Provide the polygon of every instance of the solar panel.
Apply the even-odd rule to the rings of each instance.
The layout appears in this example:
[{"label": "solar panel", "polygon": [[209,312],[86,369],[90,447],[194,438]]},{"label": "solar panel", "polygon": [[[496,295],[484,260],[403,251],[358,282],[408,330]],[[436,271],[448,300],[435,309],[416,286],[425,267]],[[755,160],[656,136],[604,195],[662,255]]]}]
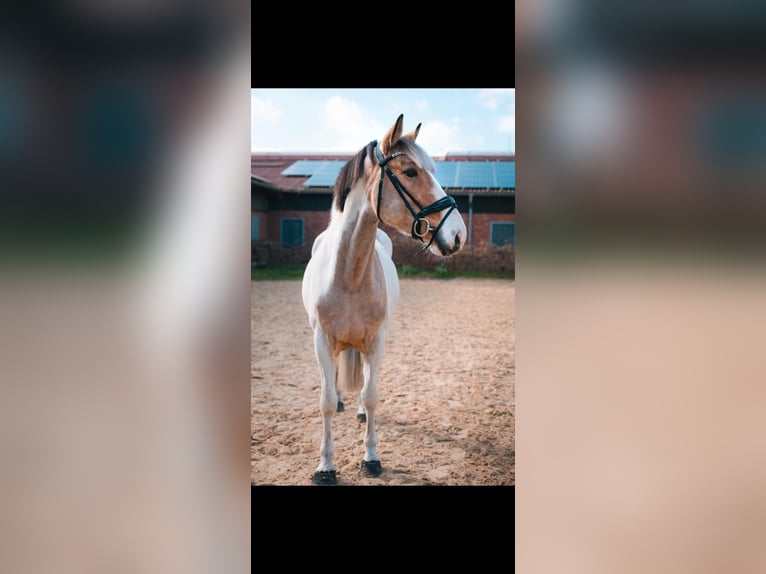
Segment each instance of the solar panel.
[{"label": "solar panel", "polygon": [[510,188],[515,189],[515,162],[507,161],[497,162],[495,166],[497,183],[497,186],[503,188]]},{"label": "solar panel", "polygon": [[480,161],[462,161],[457,163],[456,183],[456,187],[465,188],[490,188],[495,187],[494,166],[494,162]]},{"label": "solar panel", "polygon": [[340,171],[346,162],[341,160],[327,160],[317,167],[310,178],[304,182],[304,186],[309,187],[332,187],[336,180]]},{"label": "solar panel", "polygon": [[[511,161],[436,161],[436,178],[442,187],[455,189],[466,188],[491,189],[515,189],[515,162]],[[347,161],[341,160],[298,160],[281,173],[285,176],[304,176],[309,178],[303,183],[307,187],[332,187],[336,180],[341,169]]]},{"label": "solar panel", "polygon": [[298,160],[283,171],[280,175],[287,176],[309,176],[313,175],[320,165],[325,162],[321,160]]},{"label": "solar panel", "polygon": [[336,179],[337,179],[337,173],[334,177],[330,174],[315,174],[305,181],[304,184],[305,187],[333,187]]},{"label": "solar panel", "polygon": [[434,163],[436,167],[435,175],[438,182],[444,188],[455,187],[456,162],[438,161]]}]

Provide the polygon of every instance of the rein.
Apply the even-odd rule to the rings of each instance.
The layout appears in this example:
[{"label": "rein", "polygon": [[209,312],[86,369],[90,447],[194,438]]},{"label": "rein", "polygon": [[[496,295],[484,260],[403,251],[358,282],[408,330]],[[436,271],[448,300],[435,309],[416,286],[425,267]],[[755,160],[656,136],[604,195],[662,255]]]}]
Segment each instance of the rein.
[{"label": "rein", "polygon": [[[408,191],[387,165],[392,159],[404,154],[404,152],[396,152],[385,159],[376,141],[375,152],[381,169],[378,189],[377,214],[379,221],[384,222],[380,216],[380,208],[384,176],[387,175],[405,205],[412,215],[414,220],[412,226],[412,237],[425,242],[423,238],[428,232],[432,232],[431,239],[424,248],[425,250],[430,246],[444,222],[450,214],[457,206],[453,197],[446,195],[433,203],[424,207]],[[448,208],[450,209],[441,219],[436,228],[432,227],[425,216]],[[413,202],[420,211],[416,212],[407,198]]]}]

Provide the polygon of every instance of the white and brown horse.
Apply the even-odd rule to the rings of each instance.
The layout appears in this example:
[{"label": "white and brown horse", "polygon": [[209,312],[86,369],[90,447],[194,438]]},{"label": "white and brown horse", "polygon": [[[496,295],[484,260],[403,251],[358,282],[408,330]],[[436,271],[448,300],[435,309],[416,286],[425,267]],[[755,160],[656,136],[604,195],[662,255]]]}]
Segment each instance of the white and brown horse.
[{"label": "white and brown horse", "polygon": [[372,141],[359,151],[342,169],[336,181],[329,227],[316,238],[302,283],[302,298],[314,334],[315,352],[320,367],[321,383],[320,407],[323,418],[323,432],[320,450],[320,461],[313,478],[314,484],[333,484],[337,482],[333,459],[334,447],[332,433],[333,415],[343,407],[340,392],[360,391],[358,420],[367,423],[364,438],[365,452],[361,468],[365,476],[380,476],[382,467],[376,451],[375,412],[378,401],[377,379],[383,355],[387,325],[399,296],[399,282],[393,261],[391,240],[377,225],[381,221],[420,241],[436,255],[447,256],[456,253],[465,243],[466,229],[453,198],[447,195],[435,178],[435,165],[427,153],[415,142],[421,124],[411,133],[402,136],[403,115],[400,115],[380,142]]}]

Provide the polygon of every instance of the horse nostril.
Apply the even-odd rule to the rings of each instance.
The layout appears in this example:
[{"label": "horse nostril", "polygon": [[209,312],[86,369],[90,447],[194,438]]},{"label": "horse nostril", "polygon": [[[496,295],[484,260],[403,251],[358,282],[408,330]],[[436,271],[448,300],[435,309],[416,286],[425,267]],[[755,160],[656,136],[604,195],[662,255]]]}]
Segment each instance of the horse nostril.
[{"label": "horse nostril", "polygon": [[446,254],[447,255],[451,255],[459,251],[460,247],[460,241],[459,237],[460,236],[456,237],[454,245],[450,248],[448,250]]}]

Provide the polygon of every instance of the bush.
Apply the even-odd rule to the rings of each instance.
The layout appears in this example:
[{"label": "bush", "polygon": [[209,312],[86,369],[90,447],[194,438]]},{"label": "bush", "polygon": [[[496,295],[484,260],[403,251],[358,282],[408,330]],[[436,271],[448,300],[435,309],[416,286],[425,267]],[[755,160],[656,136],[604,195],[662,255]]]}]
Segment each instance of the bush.
[{"label": "bush", "polygon": [[515,253],[512,245],[495,246],[486,244],[480,245],[467,246],[456,255],[446,258],[435,255],[429,251],[423,252],[421,243],[414,241],[410,238],[397,233],[390,233],[393,245],[393,261],[401,271],[413,269],[433,271],[436,276],[448,276],[452,274],[468,272],[476,272],[510,276],[515,276]]},{"label": "bush", "polygon": [[434,276],[438,278],[445,278],[449,276],[449,272],[447,268],[444,264],[439,264],[441,265],[436,266],[434,270]]},{"label": "bush", "polygon": [[403,264],[399,269],[399,275],[405,277],[409,277],[416,276],[422,273],[422,270],[407,264]]},{"label": "bush", "polygon": [[[511,277],[515,277],[515,253],[512,245],[496,246],[484,244],[465,247],[459,254],[446,258],[437,256],[430,252],[422,250],[423,244],[393,231],[390,235],[393,245],[393,260],[402,277],[415,277],[424,275],[423,271],[432,272],[435,277],[446,277],[473,272]],[[263,242],[252,245],[251,262],[253,267],[261,267],[287,265],[304,265],[309,261],[311,254],[311,244],[298,247],[284,247],[275,243]]]},{"label": "bush", "polygon": [[305,265],[310,260],[312,244],[295,247],[288,247],[282,246],[276,243],[264,242],[255,244],[251,244],[251,265],[257,267],[261,267],[281,265],[296,265],[301,264]]}]

